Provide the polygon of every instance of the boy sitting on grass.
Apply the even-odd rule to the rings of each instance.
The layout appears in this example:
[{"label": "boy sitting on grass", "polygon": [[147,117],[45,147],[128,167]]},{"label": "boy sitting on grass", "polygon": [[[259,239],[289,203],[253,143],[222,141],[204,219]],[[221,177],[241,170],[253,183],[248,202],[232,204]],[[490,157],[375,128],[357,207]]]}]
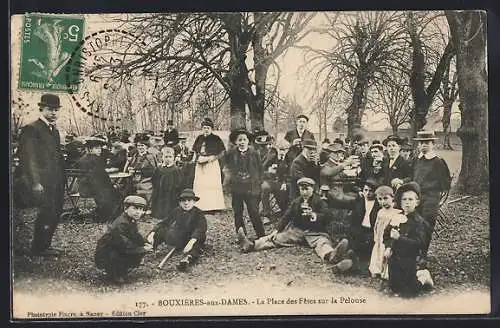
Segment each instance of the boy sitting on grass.
[{"label": "boy sitting on grass", "polygon": [[165,243],[170,246],[182,251],[185,256],[177,265],[177,270],[184,271],[197,260],[204,245],[206,237],[207,223],[205,216],[202,210],[195,206],[195,202],[200,199],[192,189],[184,189],[179,197],[179,206],[173,209],[153,230],[148,236],[148,240],[152,243],[155,250],[161,243]]},{"label": "boy sitting on grass", "polygon": [[133,195],[126,197],[124,201],[124,212],[114,220],[104,235],[98,240],[95,256],[95,262],[97,267],[104,270],[112,282],[123,283],[125,277],[131,269],[139,266],[144,255],[151,251],[151,247],[138,231],[137,222],[144,214],[147,204],[145,199],[139,196]]}]

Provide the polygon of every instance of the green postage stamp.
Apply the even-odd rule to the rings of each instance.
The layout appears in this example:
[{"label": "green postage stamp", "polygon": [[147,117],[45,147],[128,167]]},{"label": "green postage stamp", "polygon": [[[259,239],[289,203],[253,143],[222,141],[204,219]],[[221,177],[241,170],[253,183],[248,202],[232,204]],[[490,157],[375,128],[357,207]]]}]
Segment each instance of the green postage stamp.
[{"label": "green postage stamp", "polygon": [[74,78],[69,84],[65,72],[66,67],[71,64],[71,58],[74,56],[73,51],[81,51],[80,43],[82,42],[84,34],[84,18],[76,16],[53,15],[39,14],[25,14],[23,22],[22,33],[21,56],[19,78],[19,88],[26,90],[37,90],[57,92],[78,91],[78,77]]}]

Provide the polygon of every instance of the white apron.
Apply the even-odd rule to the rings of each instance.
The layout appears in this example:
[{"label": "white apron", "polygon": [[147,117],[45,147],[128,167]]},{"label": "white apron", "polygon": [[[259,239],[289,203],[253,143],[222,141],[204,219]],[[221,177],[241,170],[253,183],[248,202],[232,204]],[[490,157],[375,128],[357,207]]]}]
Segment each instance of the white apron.
[{"label": "white apron", "polygon": [[200,199],[195,205],[203,211],[221,210],[225,209],[224,197],[221,180],[221,174],[219,162],[220,161],[216,160],[205,164],[195,164],[195,173],[193,187],[194,192]]}]

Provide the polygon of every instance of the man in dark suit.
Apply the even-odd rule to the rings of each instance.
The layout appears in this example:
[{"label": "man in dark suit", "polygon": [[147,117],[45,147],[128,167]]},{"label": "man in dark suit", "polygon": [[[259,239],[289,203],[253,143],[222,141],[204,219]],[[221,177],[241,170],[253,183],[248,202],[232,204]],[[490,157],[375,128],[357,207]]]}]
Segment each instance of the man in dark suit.
[{"label": "man in dark suit", "polygon": [[396,189],[403,184],[407,182],[411,181],[412,171],[411,167],[409,162],[404,159],[400,154],[401,147],[404,141],[396,135],[390,135],[381,143],[386,147],[388,156],[387,160],[383,162],[382,166],[383,176],[384,174],[383,184],[391,186]]},{"label": "man in dark suit", "polygon": [[293,161],[290,167],[290,183],[291,185],[289,199],[292,200],[299,196],[299,192],[297,182],[301,178],[305,177],[313,179],[316,185],[319,183],[320,174],[319,157],[317,153],[317,145],[316,141],[309,139],[305,139],[302,144],[302,151]]},{"label": "man in dark suit", "polygon": [[166,129],[164,132],[164,140],[165,146],[173,147],[177,145],[179,141],[179,135],[178,130],[174,127],[173,122],[172,120],[168,120]]},{"label": "man in dark suit", "polygon": [[296,125],[295,129],[290,130],[286,132],[284,138],[290,145],[288,152],[286,156],[287,163],[291,164],[292,161],[301,153],[303,140],[307,139],[311,140],[315,140],[314,134],[308,130],[307,131],[307,126],[309,119],[306,115],[301,114],[297,116],[296,121]]},{"label": "man in dark suit", "polygon": [[64,159],[61,151],[60,136],[55,124],[60,106],[60,101],[58,96],[51,94],[43,94],[39,103],[40,118],[22,128],[20,136],[18,154],[20,160],[19,177],[24,191],[23,196],[34,201],[34,205],[38,207],[38,215],[35,222],[34,233],[30,252],[35,256],[58,256],[61,252],[51,247],[52,238],[58,224],[63,205],[65,177],[64,170]]}]

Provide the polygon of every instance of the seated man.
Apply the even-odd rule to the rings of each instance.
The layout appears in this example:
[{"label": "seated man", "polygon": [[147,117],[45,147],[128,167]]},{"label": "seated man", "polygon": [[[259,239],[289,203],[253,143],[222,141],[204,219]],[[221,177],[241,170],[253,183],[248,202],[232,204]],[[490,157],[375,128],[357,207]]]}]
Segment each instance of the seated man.
[{"label": "seated man", "polygon": [[319,156],[317,152],[317,145],[316,141],[309,139],[305,139],[302,143],[302,148],[301,152],[292,162],[290,168],[290,187],[289,198],[294,199],[299,196],[299,194],[297,182],[300,178],[307,177],[315,181],[315,182],[319,182],[320,175]]},{"label": "seated man", "polygon": [[120,198],[119,192],[115,188],[105,168],[104,160],[101,157],[102,147],[106,142],[100,139],[91,137],[86,140],[85,144],[87,148],[87,153],[81,158],[78,161],[77,167],[87,173],[79,179],[79,190],[81,197],[90,197],[94,198],[97,207],[95,211],[95,219],[100,222],[111,221],[118,216],[121,209]]},{"label": "seated man", "polygon": [[177,267],[180,271],[186,270],[188,266],[194,263],[198,258],[205,242],[207,229],[207,222],[204,213],[194,203],[200,199],[195,194],[192,189],[184,189],[179,197],[179,205],[158,224],[153,230],[148,237],[153,245],[153,249],[156,249],[161,243],[165,243],[182,251],[185,256],[179,263]]},{"label": "seated man", "polygon": [[264,180],[262,184],[262,214],[264,223],[271,214],[270,195],[273,194],[277,200],[280,211],[284,211],[288,204],[288,198],[289,168],[284,158],[286,153],[287,148],[285,144],[278,145],[277,156],[273,162],[268,164],[266,161],[264,164]]},{"label": "seated man", "polygon": [[106,162],[106,167],[111,169],[115,169],[120,172],[124,169],[127,159],[127,150],[123,148],[122,144],[118,138],[113,138],[111,141],[111,147],[109,156]]},{"label": "seated man", "polygon": [[328,219],[326,205],[314,191],[315,181],[309,178],[301,178],[297,183],[299,187],[300,196],[294,200],[292,202],[283,215],[276,229],[271,234],[252,241],[249,240],[244,233],[238,232],[239,241],[243,252],[255,251],[272,248],[292,246],[295,244],[305,244],[314,249],[315,252],[325,263],[334,264],[333,269],[336,272],[349,270],[352,265],[352,260],[344,258],[349,242],[345,239],[341,241],[334,248],[325,228]]}]

